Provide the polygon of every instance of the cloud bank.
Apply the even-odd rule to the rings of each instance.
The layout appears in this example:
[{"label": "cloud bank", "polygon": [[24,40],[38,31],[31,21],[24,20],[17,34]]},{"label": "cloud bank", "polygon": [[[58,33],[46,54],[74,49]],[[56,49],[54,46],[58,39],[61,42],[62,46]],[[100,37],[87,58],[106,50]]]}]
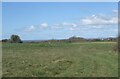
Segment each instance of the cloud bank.
[{"label": "cloud bank", "polygon": [[83,28],[94,28],[98,29],[105,28],[107,26],[117,26],[118,22],[118,14],[117,16],[118,10],[112,10],[113,15],[109,15],[97,14],[95,16],[95,14],[87,16],[79,20],[79,23],[78,21],[76,22],[67,22],[57,23],[51,24],[51,25],[46,22],[41,23],[38,25],[37,26],[33,25],[30,26],[25,29],[26,32],[32,32],[36,30],[42,30],[40,29],[45,30],[48,28],[53,29],[62,29],[67,28],[67,29],[72,31],[79,30]]}]

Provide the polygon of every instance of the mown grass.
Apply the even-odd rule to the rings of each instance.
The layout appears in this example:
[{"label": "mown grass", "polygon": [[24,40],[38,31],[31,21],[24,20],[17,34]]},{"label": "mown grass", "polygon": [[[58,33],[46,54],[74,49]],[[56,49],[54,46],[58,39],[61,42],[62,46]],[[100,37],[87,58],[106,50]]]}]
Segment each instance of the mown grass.
[{"label": "mown grass", "polygon": [[80,77],[114,77],[118,76],[118,54],[113,49],[116,43],[114,41],[113,43],[109,42],[105,42],[101,43],[97,42],[86,42],[82,43],[25,43],[21,44],[7,43],[3,43],[2,50],[3,48],[3,76],[6,77],[32,77],[30,76],[37,77]]}]

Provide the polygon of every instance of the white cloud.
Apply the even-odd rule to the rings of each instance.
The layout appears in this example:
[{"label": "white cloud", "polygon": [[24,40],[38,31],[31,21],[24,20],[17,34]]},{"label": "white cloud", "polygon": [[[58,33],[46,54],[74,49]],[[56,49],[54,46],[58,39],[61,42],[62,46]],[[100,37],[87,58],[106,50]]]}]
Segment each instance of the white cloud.
[{"label": "white cloud", "polygon": [[112,10],[112,12],[117,13],[118,13],[118,10]]},{"label": "white cloud", "polygon": [[80,28],[78,27],[70,27],[69,30],[73,31],[80,30]]},{"label": "white cloud", "polygon": [[77,27],[77,24],[75,23],[71,23],[63,22],[62,25],[65,26],[73,27]]},{"label": "white cloud", "polygon": [[99,29],[103,27],[101,26],[92,26],[92,28],[96,28]]},{"label": "white cloud", "polygon": [[31,26],[26,28],[25,30],[26,32],[30,32],[35,30],[35,26],[31,25]]},{"label": "white cloud", "polygon": [[54,24],[50,27],[54,29],[59,29],[63,28],[61,24]]},{"label": "white cloud", "polygon": [[115,38],[116,36],[111,35],[107,37]]},{"label": "white cloud", "polygon": [[67,27],[68,29],[72,31],[77,30],[78,24],[76,23],[71,23],[63,22],[62,25],[63,27]]},{"label": "white cloud", "polygon": [[[118,16],[117,18],[116,14],[110,15],[106,15],[102,14],[96,15],[94,14],[90,16],[86,16],[85,18],[81,19],[79,23],[77,22],[67,22],[57,23],[50,25],[47,24],[49,23],[44,22],[39,25],[35,26],[37,27],[33,26],[33,25],[25,29],[25,31],[32,32],[30,31],[35,31],[38,27],[38,30],[43,29],[49,28],[56,29],[63,29],[63,28],[71,30],[77,30],[84,29],[89,27],[90,28],[100,29],[110,25],[117,25],[118,23]],[[119,11],[117,10],[112,10],[113,13],[117,13]],[[83,27],[83,26],[87,26],[88,27]]]},{"label": "white cloud", "polygon": [[100,25],[116,25],[118,22],[118,18],[114,16],[109,17],[109,16],[106,15],[106,16],[97,15],[93,15],[82,19],[81,22],[83,25],[97,25],[95,26]]},{"label": "white cloud", "polygon": [[62,26],[70,26],[72,24],[70,23],[64,22],[63,21]]},{"label": "white cloud", "polygon": [[75,30],[75,29],[71,27],[70,29],[71,31]]},{"label": "white cloud", "polygon": [[41,23],[40,26],[42,28],[48,28],[48,24],[46,23]]},{"label": "white cloud", "polygon": [[77,24],[73,23],[72,24],[71,23],[72,27],[77,27]]}]

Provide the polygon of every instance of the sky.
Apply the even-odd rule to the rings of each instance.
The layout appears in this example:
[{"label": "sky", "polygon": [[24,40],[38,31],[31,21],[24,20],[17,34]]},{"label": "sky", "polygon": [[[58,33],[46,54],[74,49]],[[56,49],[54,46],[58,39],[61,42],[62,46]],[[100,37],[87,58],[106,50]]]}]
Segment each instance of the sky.
[{"label": "sky", "polygon": [[12,34],[16,34],[20,36],[22,40],[39,40],[58,39],[65,39],[70,37],[75,36],[86,38],[99,38],[116,37],[118,34],[118,3],[116,2],[3,2],[2,5],[2,39],[9,38]]},{"label": "sky", "polygon": [[119,0],[2,0],[2,2],[119,2]]}]

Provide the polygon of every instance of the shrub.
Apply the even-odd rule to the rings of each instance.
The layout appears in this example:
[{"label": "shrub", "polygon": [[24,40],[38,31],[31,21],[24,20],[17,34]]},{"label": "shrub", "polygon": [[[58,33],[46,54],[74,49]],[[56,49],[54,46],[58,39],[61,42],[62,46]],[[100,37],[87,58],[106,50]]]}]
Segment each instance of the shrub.
[{"label": "shrub", "polygon": [[11,35],[10,40],[11,43],[22,43],[22,42],[19,36],[17,35]]}]

